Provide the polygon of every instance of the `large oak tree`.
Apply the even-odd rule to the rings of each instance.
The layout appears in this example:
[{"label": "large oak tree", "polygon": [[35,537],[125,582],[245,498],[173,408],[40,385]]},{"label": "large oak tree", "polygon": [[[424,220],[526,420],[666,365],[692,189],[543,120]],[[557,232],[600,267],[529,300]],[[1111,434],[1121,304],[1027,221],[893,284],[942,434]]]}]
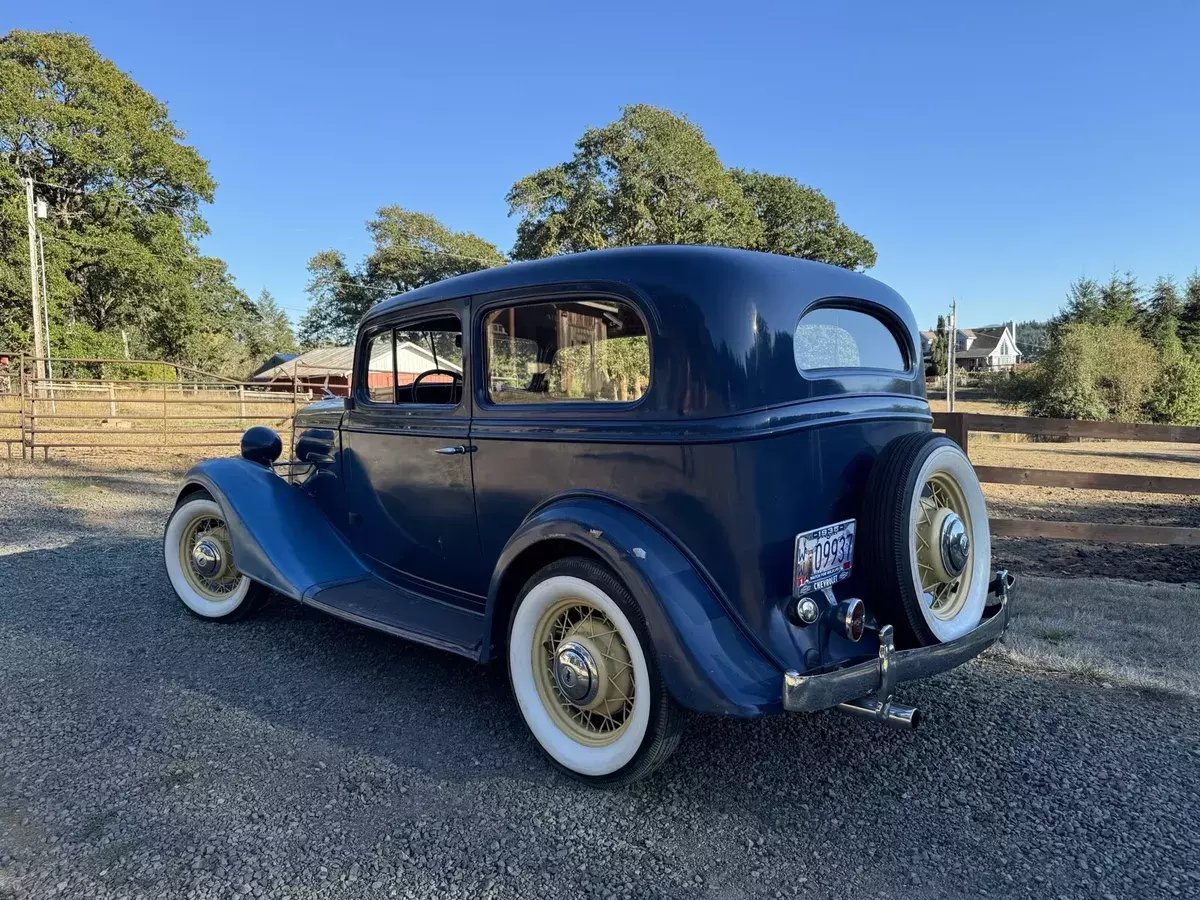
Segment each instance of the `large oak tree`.
[{"label": "large oak tree", "polygon": [[588,128],[577,142],[571,160],[530,174],[513,185],[508,195],[510,214],[520,216],[513,258],[526,259],[608,247],[653,244],[702,244],[764,250],[860,269],[873,265],[877,256],[870,242],[840,221],[833,203],[821,193],[788,177],[726,168],[699,127],[682,116],[650,105],[627,106],[619,119],[601,128]]},{"label": "large oak tree", "polygon": [[[232,375],[251,352],[236,338],[256,316],[255,304],[237,288],[222,261],[201,256],[196,241],[208,231],[199,206],[213,199],[215,184],[205,160],[185,140],[186,135],[170,118],[166,106],[93,48],[87,38],[73,34],[12,31],[0,39],[0,346],[28,346],[30,319],[24,177],[33,177],[37,195],[49,203],[49,219],[38,223],[44,240],[52,334],[62,334],[61,350],[72,342],[109,347],[123,329],[133,337],[133,351],[218,369],[226,359]],[[224,346],[214,363],[212,347],[232,341],[240,347]]]}]

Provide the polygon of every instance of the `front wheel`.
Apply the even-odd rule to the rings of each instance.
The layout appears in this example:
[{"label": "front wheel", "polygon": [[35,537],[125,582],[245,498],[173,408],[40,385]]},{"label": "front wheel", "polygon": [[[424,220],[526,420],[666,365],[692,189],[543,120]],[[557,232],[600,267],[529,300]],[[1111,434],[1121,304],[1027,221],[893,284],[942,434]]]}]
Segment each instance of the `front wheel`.
[{"label": "front wheel", "polygon": [[629,592],[608,569],[589,559],[567,558],[543,568],[525,585],[514,608],[509,627],[508,666],[513,693],[528,727],[552,762],[570,775],[595,785],[620,786],[647,776],[665,761],[679,743],[683,715],[667,692],[656,663],[643,616]]},{"label": "front wheel", "polygon": [[164,537],[164,561],[172,586],[180,600],[191,613],[204,619],[228,622],[242,618],[254,609],[268,593],[267,589],[239,572],[234,563],[228,528],[219,505],[205,491],[187,495],[174,509],[168,521]]}]

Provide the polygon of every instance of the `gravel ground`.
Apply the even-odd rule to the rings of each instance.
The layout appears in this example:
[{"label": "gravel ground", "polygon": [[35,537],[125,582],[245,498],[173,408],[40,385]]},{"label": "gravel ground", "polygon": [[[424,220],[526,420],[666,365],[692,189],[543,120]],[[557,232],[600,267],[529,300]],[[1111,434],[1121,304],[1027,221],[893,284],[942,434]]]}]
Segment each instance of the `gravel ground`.
[{"label": "gravel ground", "polygon": [[1200,895],[1200,703],[1188,693],[1142,690],[1030,671],[998,656],[904,690],[929,716],[921,731],[904,735],[834,714],[744,722],[692,719],[676,757],[654,779],[617,793],[588,790],[554,773],[520,723],[502,672],[402,642],[278,601],[247,623],[219,627],[188,617],[171,594],[159,558],[159,532],[172,498],[173,478],[135,472],[89,477],[78,468],[9,466],[0,478],[0,898],[85,897],[713,897],[1163,897]]}]

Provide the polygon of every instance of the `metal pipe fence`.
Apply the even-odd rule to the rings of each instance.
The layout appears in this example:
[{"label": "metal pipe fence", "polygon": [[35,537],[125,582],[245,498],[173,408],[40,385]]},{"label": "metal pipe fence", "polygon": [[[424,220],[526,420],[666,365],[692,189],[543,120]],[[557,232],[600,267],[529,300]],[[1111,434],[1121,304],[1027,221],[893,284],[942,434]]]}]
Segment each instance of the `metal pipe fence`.
[{"label": "metal pipe fence", "polygon": [[[22,458],[48,460],[50,455],[80,451],[113,451],[181,452],[238,447],[237,436],[253,424],[269,425],[294,439],[294,416],[300,406],[314,399],[313,390],[293,377],[287,382],[263,383],[228,379],[171,363],[135,360],[46,358],[0,353],[0,440],[11,460],[15,444]],[[54,377],[38,375],[40,362],[51,362]],[[145,374],[146,378],[128,377],[133,374]]]}]

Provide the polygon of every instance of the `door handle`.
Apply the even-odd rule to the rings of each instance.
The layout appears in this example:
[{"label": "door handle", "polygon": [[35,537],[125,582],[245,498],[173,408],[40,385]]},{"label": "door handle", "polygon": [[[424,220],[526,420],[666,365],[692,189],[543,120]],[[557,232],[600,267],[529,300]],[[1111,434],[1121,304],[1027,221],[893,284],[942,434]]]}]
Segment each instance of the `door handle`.
[{"label": "door handle", "polygon": [[459,445],[455,446],[436,448],[434,452],[441,455],[455,455],[475,452],[477,448],[473,445]]}]

